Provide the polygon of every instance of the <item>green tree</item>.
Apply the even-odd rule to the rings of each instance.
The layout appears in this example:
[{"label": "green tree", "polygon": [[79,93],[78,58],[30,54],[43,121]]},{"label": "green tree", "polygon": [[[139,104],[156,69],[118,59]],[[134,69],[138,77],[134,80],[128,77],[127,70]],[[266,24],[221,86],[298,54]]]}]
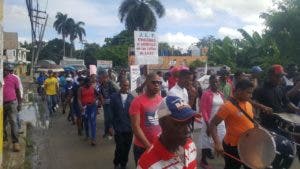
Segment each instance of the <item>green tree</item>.
[{"label": "green tree", "polygon": [[236,40],[232,40],[231,38],[227,37],[226,37],[221,41],[216,41],[212,46],[210,49],[209,58],[209,60],[211,60],[217,64],[218,65],[226,65],[230,67],[235,70],[237,66],[236,58],[237,58],[238,49],[237,44],[238,44]]},{"label": "green tree", "polygon": [[125,28],[131,32],[135,30],[150,31],[155,31],[156,29],[157,24],[156,15],[160,18],[164,16],[165,12],[165,10],[163,6],[160,2],[159,0],[124,0],[120,6],[119,9],[119,14],[120,20],[121,22],[125,22]]},{"label": "green tree", "polygon": [[300,64],[300,56],[299,58],[300,52],[300,0],[284,0],[277,2],[278,8],[267,13],[262,14],[261,18],[264,18],[267,27],[266,32],[266,36],[273,39],[277,45],[280,52],[280,60],[284,62],[281,64],[295,63]]},{"label": "green tree", "polygon": [[84,22],[80,21],[75,23],[74,19],[70,18],[68,18],[67,21],[69,32],[70,41],[72,46],[72,48],[70,50],[70,57],[74,56],[73,55],[73,51],[75,47],[74,42],[77,37],[81,43],[83,41],[83,37],[86,36],[86,33],[84,28],[82,27],[86,24]]},{"label": "green tree", "polygon": [[205,63],[200,61],[198,58],[197,60],[196,60],[191,63],[190,63],[189,67],[192,69],[196,69],[196,68],[205,66]]},{"label": "green tree", "polygon": [[52,60],[58,64],[59,64],[61,59],[62,59],[63,55],[63,43],[65,43],[65,48],[67,49],[71,49],[71,44],[66,42],[66,44],[63,40],[55,38],[55,39],[48,41],[43,48],[40,53],[39,61],[40,60],[45,60],[43,59]]},{"label": "green tree", "polygon": [[259,35],[257,32],[254,32],[252,36],[242,29],[238,29],[238,31],[242,34],[243,38],[238,44],[239,48],[237,60],[239,67],[249,68],[255,65],[258,65],[267,67],[271,64],[278,63],[276,64],[281,63],[279,51],[274,41],[271,39],[267,37]]},{"label": "green tree", "polygon": [[59,11],[56,15],[56,19],[53,25],[54,29],[59,33],[57,34],[61,34],[62,35],[63,43],[64,41],[63,46],[63,56],[67,56],[64,54],[66,54],[65,49],[65,38],[68,37],[69,32],[68,27],[69,29],[69,25],[67,25],[67,21],[68,17],[67,14],[64,14],[60,12]]}]

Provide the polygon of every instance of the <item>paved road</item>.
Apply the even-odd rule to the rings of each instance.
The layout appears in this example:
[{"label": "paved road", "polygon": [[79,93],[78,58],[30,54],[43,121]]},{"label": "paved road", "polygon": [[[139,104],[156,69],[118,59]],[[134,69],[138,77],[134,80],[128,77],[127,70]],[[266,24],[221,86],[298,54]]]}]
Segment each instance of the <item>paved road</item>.
[{"label": "paved road", "polygon": [[[31,137],[31,139],[35,144],[34,150],[32,156],[33,165],[33,169],[113,169],[113,165],[112,163],[114,151],[114,141],[112,140],[102,139],[101,137],[103,133],[103,124],[102,113],[98,116],[97,125],[97,146],[95,147],[90,146],[89,142],[82,137],[77,136],[77,132],[76,127],[66,120],[66,116],[58,113],[54,119],[52,127],[46,130],[43,121],[41,121],[39,126],[31,128],[29,134]],[[220,158],[213,161],[209,161],[213,164],[214,169],[221,169],[223,165],[223,160]],[[135,167],[133,160],[132,152],[131,150],[129,160],[128,169],[134,169]],[[296,162],[292,168],[293,169],[300,169],[298,160],[295,160]],[[40,113],[38,114],[42,115],[45,110],[44,108],[39,108]],[[194,138],[197,138],[197,132]]]}]

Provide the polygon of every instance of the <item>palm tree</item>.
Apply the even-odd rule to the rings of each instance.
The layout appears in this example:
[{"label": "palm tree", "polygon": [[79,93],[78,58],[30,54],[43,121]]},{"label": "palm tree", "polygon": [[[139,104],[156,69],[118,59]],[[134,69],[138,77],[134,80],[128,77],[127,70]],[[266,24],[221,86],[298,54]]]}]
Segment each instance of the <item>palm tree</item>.
[{"label": "palm tree", "polygon": [[152,31],[156,30],[157,21],[156,20],[156,15],[160,18],[164,16],[165,12],[165,10],[163,6],[160,2],[159,0],[124,0],[120,6],[119,9],[119,14],[120,20],[121,22],[125,22],[126,29],[132,32],[135,30]]},{"label": "palm tree", "polygon": [[74,19],[70,18],[67,21],[68,25],[69,35],[70,41],[72,45],[71,49],[70,50],[70,56],[72,57],[74,47],[74,42],[76,38],[79,38],[80,43],[81,42],[83,41],[83,37],[86,36],[86,33],[84,28],[82,27],[86,24],[84,22],[80,21],[76,23],[75,23]]},{"label": "palm tree", "polygon": [[56,19],[53,25],[53,26],[58,33],[62,35],[63,43],[63,53],[64,57],[66,53],[65,50],[65,38],[68,37],[69,32],[68,29],[67,21],[68,17],[67,14],[64,14],[60,12],[59,11],[56,15]]}]

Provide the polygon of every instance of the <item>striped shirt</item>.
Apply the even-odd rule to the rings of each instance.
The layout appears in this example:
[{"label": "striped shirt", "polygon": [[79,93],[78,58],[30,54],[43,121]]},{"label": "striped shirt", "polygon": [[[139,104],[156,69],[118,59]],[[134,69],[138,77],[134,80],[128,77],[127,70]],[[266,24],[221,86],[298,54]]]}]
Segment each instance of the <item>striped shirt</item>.
[{"label": "striped shirt", "polygon": [[182,155],[178,155],[175,153],[170,152],[164,147],[158,139],[149,150],[142,155],[138,163],[138,165],[137,169],[197,169],[197,150],[195,145],[191,139],[188,139],[186,143],[183,147],[179,147],[184,151],[182,151]]}]

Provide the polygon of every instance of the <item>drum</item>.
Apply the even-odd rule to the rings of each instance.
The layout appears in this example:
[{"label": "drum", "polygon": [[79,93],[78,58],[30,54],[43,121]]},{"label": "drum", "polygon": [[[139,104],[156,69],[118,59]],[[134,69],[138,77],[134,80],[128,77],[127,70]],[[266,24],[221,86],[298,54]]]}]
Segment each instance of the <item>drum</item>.
[{"label": "drum", "polygon": [[284,137],[278,135],[274,133],[269,133],[266,129],[260,128],[256,128],[250,129],[241,135],[238,144],[238,150],[240,158],[243,162],[245,164],[251,168],[258,169],[263,169],[270,166],[274,169],[282,169],[286,168],[286,169],[290,167],[294,158],[295,153],[295,149],[292,143]]},{"label": "drum", "polygon": [[294,135],[300,135],[300,115],[288,113],[278,113],[280,114],[275,114],[273,115],[280,117],[275,119],[277,119],[276,122],[278,125],[278,127],[284,131],[291,133]]}]

